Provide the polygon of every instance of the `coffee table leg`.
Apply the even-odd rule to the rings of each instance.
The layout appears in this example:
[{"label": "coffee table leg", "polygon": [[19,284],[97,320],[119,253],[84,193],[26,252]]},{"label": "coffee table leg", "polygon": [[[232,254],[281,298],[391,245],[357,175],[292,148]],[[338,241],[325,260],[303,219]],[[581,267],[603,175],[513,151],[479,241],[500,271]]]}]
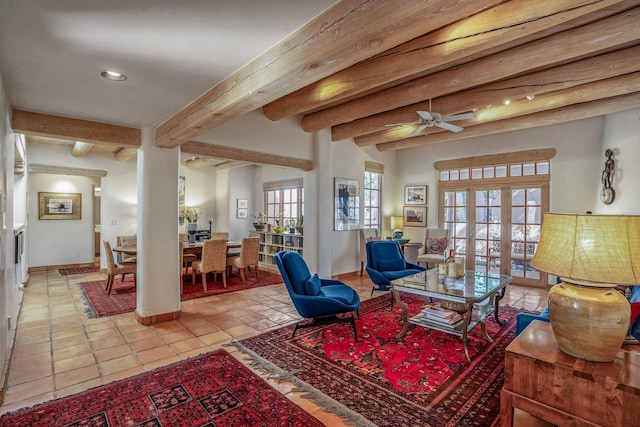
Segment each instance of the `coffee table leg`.
[{"label": "coffee table leg", "polygon": [[[494,317],[499,326],[503,326],[503,325],[499,318],[499,301],[504,297],[506,289],[506,285],[495,297],[494,300]],[[483,327],[484,329],[484,324]]]},{"label": "coffee table leg", "polygon": [[400,333],[396,337],[397,340],[400,340],[405,335],[407,331],[409,326],[408,317],[408,306],[401,300],[399,291],[395,290],[392,290],[396,302],[401,311],[402,321],[402,329]]},{"label": "coffee table leg", "polygon": [[467,310],[465,318],[462,327],[462,334],[463,346],[466,358],[470,362],[471,360],[468,349],[468,336],[467,338],[468,326],[472,319],[473,304],[467,304]]}]

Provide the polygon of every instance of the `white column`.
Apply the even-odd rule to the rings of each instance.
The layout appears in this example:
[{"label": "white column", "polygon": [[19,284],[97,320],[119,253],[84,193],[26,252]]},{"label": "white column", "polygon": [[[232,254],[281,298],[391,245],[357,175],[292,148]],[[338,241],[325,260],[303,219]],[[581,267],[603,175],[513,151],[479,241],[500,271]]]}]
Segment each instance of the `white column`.
[{"label": "white column", "polygon": [[142,143],[137,156],[137,245],[138,249],[137,260],[137,301],[136,316],[141,324],[149,324],[178,317],[180,310],[178,235],[178,194],[179,148],[170,149],[155,147],[155,128],[142,128]]}]

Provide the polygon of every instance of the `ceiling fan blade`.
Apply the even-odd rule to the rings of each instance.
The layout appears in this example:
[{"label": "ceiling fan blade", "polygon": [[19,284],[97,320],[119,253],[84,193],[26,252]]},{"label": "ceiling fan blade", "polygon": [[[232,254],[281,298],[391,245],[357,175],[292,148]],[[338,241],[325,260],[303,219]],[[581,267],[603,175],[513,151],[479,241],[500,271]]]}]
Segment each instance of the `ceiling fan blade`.
[{"label": "ceiling fan blade", "polygon": [[422,123],[418,121],[414,122],[408,122],[398,123],[386,124],[385,126],[389,127],[398,126],[414,125],[418,125]]},{"label": "ceiling fan blade", "polygon": [[474,112],[470,113],[467,113],[442,117],[443,122],[444,121],[448,121],[463,120],[476,118],[476,114]]},{"label": "ceiling fan blade", "polygon": [[433,120],[433,118],[431,114],[429,112],[425,111],[416,111],[419,116],[423,119],[429,121]]},{"label": "ceiling fan blade", "polygon": [[427,125],[424,125],[417,127],[414,131],[409,134],[409,136],[415,136],[419,134],[427,127],[428,127]]},{"label": "ceiling fan blade", "polygon": [[436,126],[453,132],[459,132],[463,130],[464,128],[449,123],[443,122],[436,124]]}]

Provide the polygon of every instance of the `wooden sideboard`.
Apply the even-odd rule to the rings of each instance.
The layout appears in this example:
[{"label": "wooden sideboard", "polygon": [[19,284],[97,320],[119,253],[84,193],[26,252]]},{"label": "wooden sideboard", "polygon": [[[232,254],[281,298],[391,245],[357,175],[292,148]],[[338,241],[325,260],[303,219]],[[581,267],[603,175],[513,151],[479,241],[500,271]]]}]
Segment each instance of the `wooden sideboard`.
[{"label": "wooden sideboard", "polygon": [[575,358],[560,351],[549,322],[534,321],[506,348],[504,385],[501,395],[501,408],[500,417],[502,426],[513,426],[513,408],[518,408],[534,416],[557,425],[566,426],[640,426],[640,345],[625,346],[618,352],[615,360],[608,363],[591,362]]}]

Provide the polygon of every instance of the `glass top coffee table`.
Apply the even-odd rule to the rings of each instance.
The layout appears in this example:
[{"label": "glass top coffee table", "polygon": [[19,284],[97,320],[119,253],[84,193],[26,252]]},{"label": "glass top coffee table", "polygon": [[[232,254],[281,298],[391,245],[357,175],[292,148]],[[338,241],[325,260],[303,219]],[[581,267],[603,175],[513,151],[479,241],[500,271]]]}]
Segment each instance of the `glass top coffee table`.
[{"label": "glass top coffee table", "polygon": [[[494,274],[483,271],[475,271],[467,270],[463,276],[457,277],[450,277],[438,274],[438,269],[434,268],[426,271],[392,281],[392,290],[395,299],[401,310],[403,327],[396,339],[402,338],[406,333],[410,324],[431,328],[462,337],[466,359],[470,361],[467,333],[480,324],[485,340],[492,341],[486,331],[485,318],[493,312],[497,323],[501,324],[498,315],[500,299],[504,296],[506,285],[513,281],[511,276]],[[433,320],[422,313],[410,318],[408,316],[408,306],[400,299],[400,292],[434,298],[445,301],[457,306],[456,311],[461,313],[461,319],[451,324]]]}]

